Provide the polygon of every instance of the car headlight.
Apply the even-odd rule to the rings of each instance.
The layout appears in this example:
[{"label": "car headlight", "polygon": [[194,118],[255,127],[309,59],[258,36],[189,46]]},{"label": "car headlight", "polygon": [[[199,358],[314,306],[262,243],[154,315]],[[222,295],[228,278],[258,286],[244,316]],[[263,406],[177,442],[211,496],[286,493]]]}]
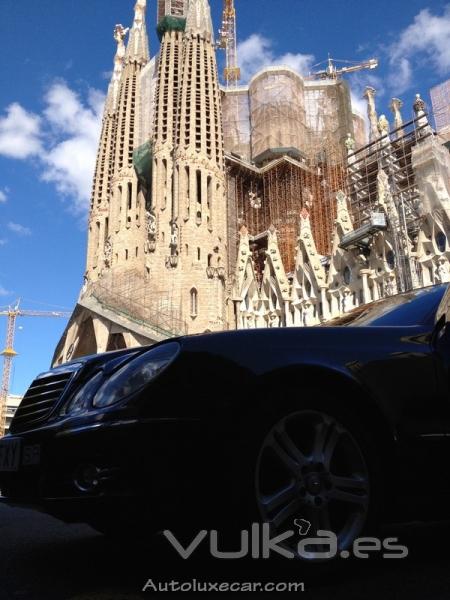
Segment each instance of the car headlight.
[{"label": "car headlight", "polygon": [[[104,368],[98,372],[81,387],[76,392],[62,408],[60,415],[65,416],[75,416],[83,414],[95,408],[103,408],[125,399],[129,396],[141,390],[148,383],[163,371],[178,355],[180,347],[177,342],[170,342],[150,350],[131,360],[111,374],[107,372],[114,367],[114,363],[107,363]],[[123,362],[123,357],[117,363]]]},{"label": "car headlight", "polygon": [[175,342],[171,342],[160,346],[141,355],[124,366],[110,376],[101,386],[95,394],[92,401],[93,406],[97,408],[103,408],[109,406],[125,399],[131,395],[138,392],[170,365],[177,356],[181,346]]},{"label": "car headlight", "polygon": [[61,416],[74,416],[84,414],[90,410],[92,398],[104,379],[104,375],[102,371],[100,371],[79,389],[74,395],[62,408],[60,412]]}]

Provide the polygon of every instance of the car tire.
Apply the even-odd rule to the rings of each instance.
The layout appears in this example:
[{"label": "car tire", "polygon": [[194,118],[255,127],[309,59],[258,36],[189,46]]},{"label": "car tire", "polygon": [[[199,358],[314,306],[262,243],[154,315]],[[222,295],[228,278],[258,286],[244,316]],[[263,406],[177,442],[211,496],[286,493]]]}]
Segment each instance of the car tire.
[{"label": "car tire", "polygon": [[377,533],[382,503],[382,470],[374,436],[365,424],[333,399],[325,395],[324,399],[297,407],[292,406],[274,414],[259,447],[255,469],[255,493],[256,513],[263,523],[267,523],[274,535],[290,529],[295,530],[294,549],[304,537],[307,523],[311,523],[307,537],[316,537],[318,530],[334,532],[337,539],[337,555],[345,557],[352,552],[354,540],[359,537]]}]

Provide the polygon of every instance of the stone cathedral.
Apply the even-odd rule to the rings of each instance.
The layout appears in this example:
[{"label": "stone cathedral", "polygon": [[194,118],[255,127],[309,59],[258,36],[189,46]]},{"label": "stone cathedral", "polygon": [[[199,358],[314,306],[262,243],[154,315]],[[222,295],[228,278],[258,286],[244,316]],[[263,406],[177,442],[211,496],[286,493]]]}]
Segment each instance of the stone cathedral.
[{"label": "stone cathedral", "polygon": [[425,102],[417,95],[411,120],[403,120],[401,99],[391,100],[392,122],[376,111],[376,90],[367,87],[368,133],[365,119],[352,108],[348,84],[334,68],[305,78],[287,65],[265,67],[245,85],[220,84],[216,43],[208,0],[158,0],[157,21],[160,48],[153,57],[150,52],[146,24],[147,0],[137,0],[132,27],[116,26],[114,68],[105,106],[90,207],[86,272],[77,305],[54,355],[54,365],[88,354],[154,343],[177,335],[261,327],[312,326],[339,316],[357,307],[403,291],[450,280],[450,154],[432,127]]}]

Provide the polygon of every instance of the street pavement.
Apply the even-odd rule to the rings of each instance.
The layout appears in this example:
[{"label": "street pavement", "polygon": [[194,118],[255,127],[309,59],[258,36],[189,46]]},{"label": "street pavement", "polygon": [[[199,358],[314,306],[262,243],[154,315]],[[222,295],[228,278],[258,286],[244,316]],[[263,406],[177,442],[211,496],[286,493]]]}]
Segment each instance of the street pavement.
[{"label": "street pavement", "polygon": [[[313,600],[348,599],[362,600],[417,599],[437,600],[450,598],[450,523],[425,525],[415,524],[387,530],[386,535],[397,537],[410,548],[409,558],[401,560],[380,560],[340,562],[339,567],[320,567],[305,571],[288,561],[278,561],[274,564],[256,563],[241,565],[238,573],[237,563],[217,561],[213,564],[176,560],[166,541],[162,538],[148,545],[136,545],[131,542],[114,542],[96,533],[87,526],[63,524],[47,516],[30,511],[0,506],[0,600],[131,600],[158,596],[162,598],[176,596],[171,593],[142,592],[144,585],[150,578],[153,582],[182,581],[247,581],[304,582],[306,592],[295,596]],[[243,598],[254,594],[228,593],[176,594],[183,598],[203,597],[208,598],[220,597]],[[290,594],[266,594],[258,593],[259,597],[281,598]]]}]

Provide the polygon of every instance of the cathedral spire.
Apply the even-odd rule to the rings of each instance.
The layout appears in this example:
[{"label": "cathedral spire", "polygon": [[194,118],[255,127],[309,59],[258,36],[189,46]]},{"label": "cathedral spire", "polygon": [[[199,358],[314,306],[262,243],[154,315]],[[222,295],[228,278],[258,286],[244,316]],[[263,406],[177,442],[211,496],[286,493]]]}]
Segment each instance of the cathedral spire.
[{"label": "cathedral spire", "polygon": [[186,24],[186,34],[198,35],[213,42],[213,28],[210,7],[208,0],[189,0]]},{"label": "cathedral spire", "polygon": [[133,25],[131,29],[126,52],[126,61],[131,62],[135,61],[138,62],[147,63],[150,57],[149,52],[148,36],[147,35],[145,15],[147,6],[147,0],[137,0],[135,7],[135,12]]},{"label": "cathedral spire", "polygon": [[114,112],[117,107],[120,82],[123,69],[123,62],[125,54],[125,48],[124,39],[129,30],[124,28],[121,24],[115,25],[114,34],[114,38],[117,43],[117,50],[114,59],[114,69],[110,85],[108,91],[108,95],[106,107],[108,112]]}]

